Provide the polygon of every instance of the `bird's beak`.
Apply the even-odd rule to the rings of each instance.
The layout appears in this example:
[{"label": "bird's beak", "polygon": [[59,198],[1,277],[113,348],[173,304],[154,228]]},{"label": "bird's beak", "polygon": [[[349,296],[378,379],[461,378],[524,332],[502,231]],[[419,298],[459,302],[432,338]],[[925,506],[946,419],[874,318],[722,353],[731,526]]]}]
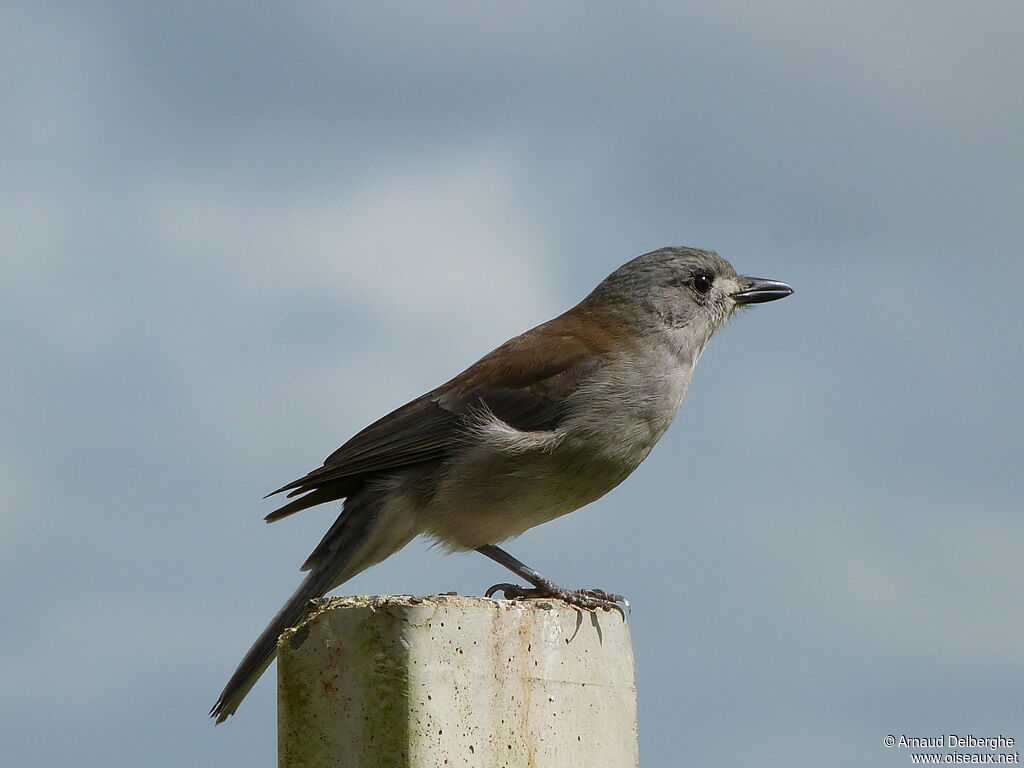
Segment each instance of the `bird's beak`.
[{"label": "bird's beak", "polygon": [[793,293],[793,289],[788,285],[781,282],[759,278],[743,276],[737,279],[742,287],[731,295],[737,305],[744,305],[767,302],[784,298]]}]

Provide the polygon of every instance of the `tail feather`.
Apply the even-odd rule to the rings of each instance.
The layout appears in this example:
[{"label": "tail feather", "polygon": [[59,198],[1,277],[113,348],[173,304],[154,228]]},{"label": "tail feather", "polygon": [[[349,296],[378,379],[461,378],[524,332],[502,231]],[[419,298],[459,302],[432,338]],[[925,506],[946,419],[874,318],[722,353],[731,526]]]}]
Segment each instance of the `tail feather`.
[{"label": "tail feather", "polygon": [[232,714],[275,657],[278,637],[286,629],[295,625],[302,614],[309,600],[322,596],[328,587],[330,579],[325,571],[309,573],[294,593],[266,627],[246,654],[209,713],[219,724]]},{"label": "tail feather", "polygon": [[246,654],[209,713],[218,724],[234,713],[241,702],[275,657],[277,641],[282,631],[297,624],[309,600],[319,597],[406,545],[417,534],[412,522],[414,518],[400,501],[390,500],[389,494],[364,488],[347,499],[341,514],[315,549],[302,568],[310,571],[298,588],[266,627]]},{"label": "tail feather", "polygon": [[354,477],[329,483],[314,490],[305,489],[291,493],[289,497],[293,496],[300,492],[305,494],[277,509],[265,517],[266,522],[271,523],[310,507],[347,497],[356,489],[362,481],[362,477]]}]

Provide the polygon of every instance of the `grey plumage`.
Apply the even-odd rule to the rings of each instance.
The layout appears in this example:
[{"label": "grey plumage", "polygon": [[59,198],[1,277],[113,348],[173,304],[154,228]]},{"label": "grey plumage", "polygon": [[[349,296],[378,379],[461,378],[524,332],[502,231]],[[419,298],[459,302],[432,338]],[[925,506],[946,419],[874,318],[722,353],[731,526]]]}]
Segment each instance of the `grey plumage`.
[{"label": "grey plumage", "polygon": [[[780,298],[792,292],[785,284],[738,276],[730,264],[713,252],[676,246],[644,254],[616,270],[579,304],[556,318],[506,342],[448,382],[396,410],[362,430],[326,459],[323,466],[273,492],[297,497],[266,517],[269,523],[316,504],[345,499],[340,516],[302,566],[308,576],[247,653],[210,713],[220,722],[230,716],[273,658],[277,636],[297,621],[309,599],[320,596],[424,534],[451,550],[479,549],[493,558],[496,544],[595,500],[625,479],[647,455],[675,417],[705,344],[737,306]],[[587,607],[608,603],[534,579],[534,586]],[[527,579],[540,576],[528,569],[516,572]]]}]

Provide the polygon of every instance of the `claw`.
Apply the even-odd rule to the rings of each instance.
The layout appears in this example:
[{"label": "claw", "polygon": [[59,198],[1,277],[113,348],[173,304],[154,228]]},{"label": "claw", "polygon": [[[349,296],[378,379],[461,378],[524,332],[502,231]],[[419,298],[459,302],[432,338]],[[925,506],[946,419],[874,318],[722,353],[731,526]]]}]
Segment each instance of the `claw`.
[{"label": "claw", "polygon": [[621,612],[623,610],[616,604],[620,603],[624,605],[626,613],[631,614],[631,604],[629,600],[621,595],[606,592],[600,589],[593,588],[591,589],[582,589],[578,591],[587,596],[592,597],[600,601],[615,604],[615,608]]},{"label": "claw", "polygon": [[510,583],[498,583],[487,589],[485,593],[485,597],[489,598],[493,597],[496,593],[501,592],[504,598],[509,600],[516,599],[524,599],[531,596],[530,592],[535,592],[538,590],[532,590]]}]

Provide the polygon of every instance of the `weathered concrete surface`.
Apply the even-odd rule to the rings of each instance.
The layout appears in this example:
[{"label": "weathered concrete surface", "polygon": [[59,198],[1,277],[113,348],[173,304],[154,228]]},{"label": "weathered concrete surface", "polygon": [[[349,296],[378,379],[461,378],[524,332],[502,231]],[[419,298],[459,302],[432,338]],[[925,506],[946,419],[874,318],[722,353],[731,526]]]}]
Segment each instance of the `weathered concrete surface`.
[{"label": "weathered concrete surface", "polygon": [[452,766],[555,768],[630,768],[638,765],[633,657],[627,625],[617,612],[583,612],[559,601],[508,601],[462,596],[325,598],[296,628],[284,632],[278,644],[279,706],[279,763],[282,768],[390,768]]}]

